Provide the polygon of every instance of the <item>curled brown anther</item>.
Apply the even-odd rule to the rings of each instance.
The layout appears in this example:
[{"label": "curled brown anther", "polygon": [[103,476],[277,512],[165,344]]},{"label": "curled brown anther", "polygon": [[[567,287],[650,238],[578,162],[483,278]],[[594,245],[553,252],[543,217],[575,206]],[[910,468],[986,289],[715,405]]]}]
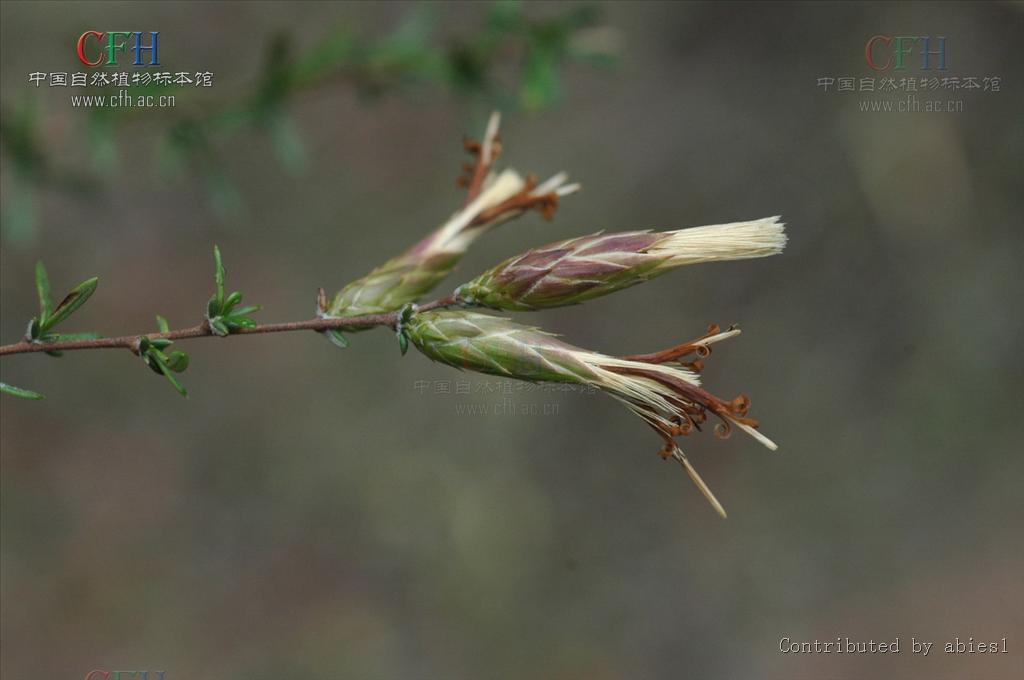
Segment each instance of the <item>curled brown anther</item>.
[{"label": "curled brown anther", "polygon": [[664,445],[658,453],[662,459],[672,458],[677,447],[673,439],[673,435],[665,430],[662,426],[650,422],[648,423],[662,439],[664,441]]},{"label": "curled brown anther", "polygon": [[673,437],[680,436],[688,436],[692,433],[694,429],[698,429],[695,423],[688,417],[684,419],[678,419],[676,425],[669,430],[669,432]]},{"label": "curled brown anther", "polygon": [[[675,363],[686,367],[699,373],[704,366],[700,359],[705,359],[711,355],[712,351],[711,346],[704,341],[722,333],[719,324],[710,324],[706,333],[695,339],[660,351],[646,354],[628,355],[620,358],[631,360],[657,364],[668,363]],[[683,363],[678,360],[690,354],[696,354],[699,360],[689,363]]]},{"label": "curled brown anther", "polygon": [[458,177],[457,182],[457,186],[464,188],[468,188],[472,181],[475,165],[470,163],[465,163],[462,167],[463,174]]},{"label": "curled brown anther", "polygon": [[744,394],[740,394],[730,402],[728,406],[729,410],[733,415],[742,416],[746,415],[750,406],[750,399]]}]

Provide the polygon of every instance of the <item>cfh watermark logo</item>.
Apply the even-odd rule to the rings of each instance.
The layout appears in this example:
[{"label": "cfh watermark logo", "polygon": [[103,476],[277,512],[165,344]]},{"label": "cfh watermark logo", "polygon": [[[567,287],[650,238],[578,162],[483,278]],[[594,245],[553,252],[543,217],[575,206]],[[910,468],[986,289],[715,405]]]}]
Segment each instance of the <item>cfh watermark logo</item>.
[{"label": "cfh watermark logo", "polygon": [[901,71],[907,69],[909,62],[920,62],[920,70],[925,71],[934,70],[943,71],[948,70],[946,46],[948,39],[944,36],[935,37],[927,36],[897,36],[875,35],[868,40],[865,46],[865,59],[868,66],[874,71]]},{"label": "cfh watermark logo", "polygon": [[[159,55],[160,31],[108,31],[88,30],[81,34],[75,43],[76,60],[87,68],[74,72],[64,71],[42,72],[36,71],[28,73],[28,82],[33,87],[65,88],[71,92],[69,100],[73,108],[170,108],[176,106],[176,96],[185,88],[207,88],[213,86],[214,74],[210,71],[163,70]],[[93,88],[98,91],[86,93],[78,88]]]},{"label": "cfh watermark logo", "polygon": [[969,97],[998,94],[1003,88],[1003,80],[998,74],[955,74],[950,71],[949,40],[946,36],[896,35],[875,34],[869,37],[863,45],[865,68],[851,72],[818,76],[816,83],[819,92],[832,96],[851,99],[859,111],[865,113],[960,113],[965,111]]},{"label": "cfh watermark logo", "polygon": [[[133,57],[131,64],[135,66],[160,66],[158,55],[158,44],[159,32],[155,31],[144,32],[140,31],[86,31],[79,38],[76,44],[77,57],[86,67],[119,66],[118,55],[122,53]],[[143,61],[143,55],[150,57],[148,64]],[[144,37],[148,33],[148,46]]]},{"label": "cfh watermark logo", "polygon": [[85,680],[165,680],[165,671],[114,670],[109,670],[95,669],[86,674]]}]

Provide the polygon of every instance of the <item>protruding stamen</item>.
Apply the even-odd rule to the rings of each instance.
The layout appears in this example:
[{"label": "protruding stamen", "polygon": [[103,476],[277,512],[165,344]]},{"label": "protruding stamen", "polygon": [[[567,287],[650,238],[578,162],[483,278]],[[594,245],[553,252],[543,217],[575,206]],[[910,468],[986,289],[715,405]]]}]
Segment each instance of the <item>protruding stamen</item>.
[{"label": "protruding stamen", "polygon": [[480,160],[483,165],[490,166],[495,161],[500,151],[500,144],[498,141],[498,131],[500,126],[501,118],[500,112],[494,111],[490,116],[486,127],[480,154]]},{"label": "protruding stamen", "polygon": [[513,216],[531,209],[538,209],[546,219],[551,219],[557,209],[559,194],[555,191],[540,192],[535,175],[528,175],[522,188],[518,193],[498,204],[481,212],[469,225],[474,226]]},{"label": "protruding stamen", "polygon": [[778,449],[778,445],[754,427],[738,420],[732,419],[736,426],[751,436],[770,450],[775,451]]},{"label": "protruding stamen", "polygon": [[467,173],[459,180],[459,184],[467,187],[466,205],[472,203],[480,193],[494,162],[500,154],[501,148],[498,132],[500,124],[500,113],[496,111],[490,115],[482,143],[474,140],[465,140],[464,145],[467,151],[477,156],[476,164],[467,164],[463,167]]},{"label": "protruding stamen", "polygon": [[713,508],[723,519],[727,518],[727,514],[724,508],[681,450],[673,444],[671,453],[669,455],[677,460],[683,467],[690,478]]},{"label": "protruding stamen", "polygon": [[[710,345],[738,335],[742,331],[734,325],[722,332],[717,324],[711,324],[705,334],[694,340],[680,344],[662,351],[647,354],[629,355],[621,358],[625,359],[655,364],[668,363],[678,363],[682,365],[678,360],[690,354],[695,354],[702,359],[707,358],[712,352]],[[695,366],[698,362],[694,362],[686,366],[698,372],[704,367],[702,363]]]}]

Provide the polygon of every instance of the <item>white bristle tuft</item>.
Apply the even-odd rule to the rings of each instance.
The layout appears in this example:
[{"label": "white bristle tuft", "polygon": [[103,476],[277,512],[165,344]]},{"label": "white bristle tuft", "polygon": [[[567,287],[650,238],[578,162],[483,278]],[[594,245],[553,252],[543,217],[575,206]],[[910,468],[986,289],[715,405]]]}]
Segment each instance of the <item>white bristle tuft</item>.
[{"label": "white bristle tuft", "polygon": [[694,263],[764,257],[781,253],[787,242],[784,225],[777,216],[752,221],[697,227],[668,232],[667,236],[649,249],[648,253],[668,255],[670,259],[665,266],[672,267]]}]

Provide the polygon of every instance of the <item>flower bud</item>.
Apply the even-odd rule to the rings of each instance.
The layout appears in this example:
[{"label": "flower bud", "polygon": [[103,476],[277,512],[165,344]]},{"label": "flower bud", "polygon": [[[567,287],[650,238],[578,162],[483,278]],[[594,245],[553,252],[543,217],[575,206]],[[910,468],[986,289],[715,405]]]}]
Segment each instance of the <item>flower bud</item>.
[{"label": "flower bud", "polygon": [[513,170],[506,170],[486,185],[480,196],[438,229],[405,252],[345,287],[336,295],[326,311],[326,316],[343,317],[390,312],[419,299],[447,276],[475,239],[492,227],[535,206],[550,215],[559,197],[576,190],[576,185],[564,185],[565,175],[559,175],[539,187],[532,178],[523,179]]},{"label": "flower bud", "polygon": [[343,288],[326,308],[319,309],[322,316],[345,317],[392,312],[411,302],[415,302],[445,278],[476,238],[491,228],[531,209],[537,209],[547,218],[552,217],[560,197],[577,191],[580,186],[566,183],[566,175],[561,172],[540,186],[532,176],[524,178],[512,169],[497,173],[491,171],[502,150],[498,130],[500,116],[496,113],[491,116],[482,142],[466,141],[466,147],[476,158],[476,163],[466,165],[467,176],[459,180],[467,189],[467,203],[438,229],[405,252]]},{"label": "flower bud", "polygon": [[773,217],[754,221],[700,227],[664,232],[641,231],[591,235],[562,241],[534,249],[509,259],[458,288],[455,296],[463,303],[515,311],[541,309],[576,304],[641,283],[682,265],[703,262],[761,257],[780,253],[786,242],[783,224]]}]

